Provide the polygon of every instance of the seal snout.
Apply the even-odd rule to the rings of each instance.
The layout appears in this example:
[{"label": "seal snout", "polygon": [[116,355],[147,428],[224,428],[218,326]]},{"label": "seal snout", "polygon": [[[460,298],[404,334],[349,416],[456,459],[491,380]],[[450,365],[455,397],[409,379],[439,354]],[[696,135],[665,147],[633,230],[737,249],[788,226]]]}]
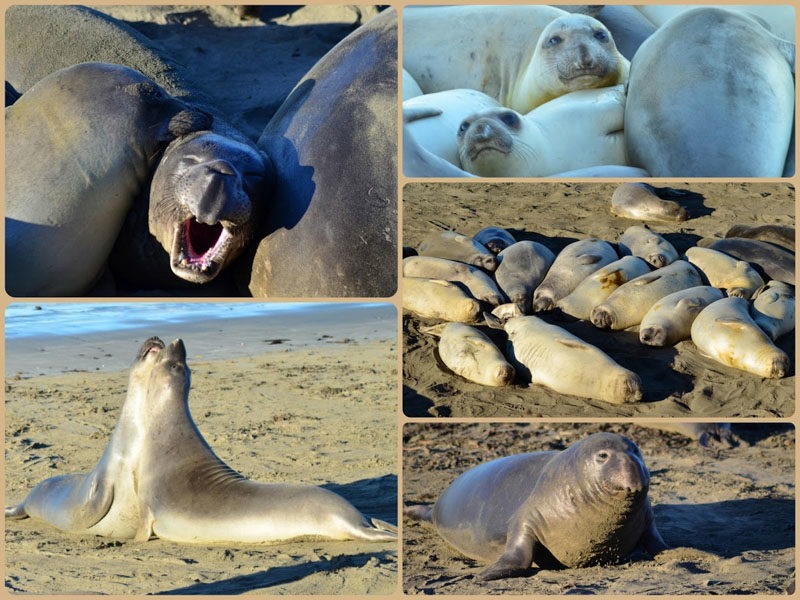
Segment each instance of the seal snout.
[{"label": "seal snout", "polygon": [[182,339],[178,338],[171,343],[166,349],[166,355],[168,359],[173,360],[185,361],[186,357],[186,351],[184,343]]},{"label": "seal snout", "polygon": [[159,338],[154,336],[145,341],[139,350],[137,358],[140,360],[152,352],[156,353],[163,349],[165,346],[164,342]]}]

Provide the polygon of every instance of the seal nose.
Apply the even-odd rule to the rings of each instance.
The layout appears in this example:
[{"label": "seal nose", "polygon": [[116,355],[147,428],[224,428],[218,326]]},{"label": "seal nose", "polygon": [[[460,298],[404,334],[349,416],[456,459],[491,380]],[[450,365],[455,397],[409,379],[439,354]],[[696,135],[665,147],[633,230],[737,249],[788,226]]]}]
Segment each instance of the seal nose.
[{"label": "seal nose", "polygon": [[195,178],[195,190],[190,196],[188,203],[189,208],[198,222],[208,225],[214,225],[223,220],[234,222],[242,222],[248,219],[250,214],[250,206],[249,199],[244,191],[242,179],[233,165],[226,160],[215,160],[199,165],[203,175]]},{"label": "seal nose", "polygon": [[167,350],[170,358],[173,359],[177,359],[183,361],[186,357],[186,352],[184,344],[182,339],[178,338],[171,343]]},{"label": "seal nose", "polygon": [[579,55],[578,66],[585,69],[593,67],[595,62],[592,54],[589,49],[584,43],[579,46]]},{"label": "seal nose", "polygon": [[473,124],[473,133],[475,141],[485,141],[489,139],[493,136],[493,128],[490,122],[484,120],[480,120]]}]

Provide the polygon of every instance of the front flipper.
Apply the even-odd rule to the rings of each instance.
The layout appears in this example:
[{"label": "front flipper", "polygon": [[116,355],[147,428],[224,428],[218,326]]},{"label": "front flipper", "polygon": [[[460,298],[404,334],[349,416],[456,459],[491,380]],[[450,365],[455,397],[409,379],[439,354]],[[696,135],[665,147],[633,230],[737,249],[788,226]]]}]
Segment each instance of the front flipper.
[{"label": "front flipper", "polygon": [[511,525],[504,553],[495,564],[480,573],[478,577],[483,580],[493,580],[512,577],[516,577],[528,574],[533,558],[534,549],[538,541],[535,535],[529,527],[515,519]]},{"label": "front flipper", "polygon": [[638,544],[653,558],[663,551],[669,549],[669,547],[664,541],[656,527],[654,521],[651,521],[647,529],[643,534]]}]

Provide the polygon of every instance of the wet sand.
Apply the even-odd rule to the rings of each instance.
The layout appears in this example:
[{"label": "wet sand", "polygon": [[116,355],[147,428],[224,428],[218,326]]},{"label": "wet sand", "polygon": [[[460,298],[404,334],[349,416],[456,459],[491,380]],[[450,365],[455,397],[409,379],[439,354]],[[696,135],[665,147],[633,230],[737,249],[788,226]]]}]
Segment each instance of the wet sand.
[{"label": "wet sand", "polygon": [[[48,338],[8,344],[9,369],[6,382],[5,453],[5,495],[8,504],[22,500],[34,484],[50,476],[91,470],[104,450],[127,390],[127,370],[99,369],[98,364],[122,356],[129,365],[142,341],[155,334],[167,340],[180,336],[185,340],[192,377],[189,405],[197,426],[216,453],[233,468],[257,481],[305,483],[324,486],[345,497],[365,514],[397,523],[397,367],[396,314],[392,306],[380,309],[336,310],[326,316],[233,319],[162,327],[160,331],[123,331],[119,336],[88,334],[77,339]],[[144,543],[64,533],[44,523],[30,520],[6,522],[6,588],[9,592],[142,594],[146,593],[379,594],[392,593],[397,587],[397,544],[381,542],[313,540],[287,542],[272,546],[180,544],[156,539]],[[72,354],[74,372],[55,366]]]},{"label": "wet sand", "polygon": [[[791,357],[792,367],[788,377],[778,380],[769,380],[724,366],[699,354],[692,341],[681,342],[673,348],[653,348],[640,344],[636,331],[602,332],[587,322],[556,323],[609,354],[616,362],[641,376],[644,396],[642,402],[620,406],[559,394],[541,386],[512,385],[504,388],[492,388],[471,383],[449,371],[436,359],[436,338],[420,331],[436,322],[403,314],[404,413],[408,416],[510,417],[581,417],[604,418],[612,416],[672,417],[750,417],[773,418],[793,415],[795,403],[795,331],[780,337],[776,344]],[[556,254],[569,243],[592,235],[615,243],[622,232],[638,222],[610,215],[611,196],[618,183],[544,183],[476,184],[430,183],[405,185],[403,196],[403,245],[417,247],[427,234],[446,228],[471,236],[484,227],[494,225],[509,229],[517,240],[534,240],[547,246]],[[775,223],[795,226],[794,189],[786,184],[758,183],[702,183],[670,182],[656,184],[695,191],[703,198],[684,203],[693,218],[678,224],[651,222],[650,227],[661,234],[681,253],[704,237],[721,237],[734,223],[755,224]],[[504,348],[504,334],[481,327]]]},{"label": "wet sand", "polygon": [[485,582],[474,577],[488,565],[465,557],[446,544],[430,525],[404,518],[403,545],[403,590],[408,594],[456,594],[463,595],[512,594],[781,594],[792,580],[795,566],[794,536],[795,490],[795,429],[787,423],[734,424],[733,429],[742,442],[735,448],[708,449],[685,437],[633,425],[550,423],[518,424],[411,423],[403,427],[403,504],[431,503],[459,475],[474,465],[511,454],[540,450],[559,450],[599,429],[624,434],[637,443],[651,474],[650,496],[657,526],[669,548],[654,560],[639,550],[622,564],[575,569],[541,570],[534,568],[524,577]]}]

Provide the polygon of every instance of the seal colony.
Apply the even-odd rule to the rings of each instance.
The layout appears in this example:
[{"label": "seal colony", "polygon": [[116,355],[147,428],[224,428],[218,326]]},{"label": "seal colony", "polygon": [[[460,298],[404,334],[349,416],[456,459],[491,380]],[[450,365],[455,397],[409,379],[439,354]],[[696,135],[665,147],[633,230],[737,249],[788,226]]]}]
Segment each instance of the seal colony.
[{"label": "seal colony", "polygon": [[494,564],[479,574],[480,579],[491,580],[528,574],[533,562],[540,568],[581,567],[620,562],[639,546],[653,557],[667,548],[657,529],[648,496],[650,476],[638,447],[627,438],[611,433],[596,433],[583,438],[562,451],[543,451],[507,456],[474,467],[459,476],[440,496],[434,505],[412,505],[404,508],[404,514],[412,519],[430,522],[448,543],[466,556]]},{"label": "seal colony", "polygon": [[[649,7],[566,7],[579,15],[548,6],[451,6],[447,7],[406,7],[403,19],[404,117],[416,120],[403,137],[458,169],[416,156],[403,167],[406,176],[465,176],[469,174],[490,177],[592,176],[716,177],[779,177],[793,174],[794,33],[783,24],[793,10],[788,7],[679,7],[648,11]],[[466,90],[477,90],[500,105],[463,116],[475,102],[462,102]],[[620,83],[626,85],[616,101],[602,94]],[[451,150],[457,138],[460,147],[456,161]],[[735,93],[725,87],[733,80]],[[757,83],[749,76],[758,71]],[[443,104],[441,94],[451,94]],[[487,158],[475,160],[484,151]]]},{"label": "seal colony", "polygon": [[341,496],[312,485],[256,483],[237,473],[217,457],[197,429],[188,407],[190,377],[183,341],[176,340],[168,346],[156,337],[144,342],[130,371],[127,396],[108,446],[96,467],[90,473],[59,475],[40,482],[20,504],[6,508],[5,519],[39,518],[64,531],[146,541],[152,537],[187,543],[217,543],[222,542],[267,543],[300,537],[319,536],[336,539],[396,540],[396,527],[379,520],[367,518]]},{"label": "seal colony", "polygon": [[[553,242],[515,241],[510,232],[492,225],[475,234],[492,245],[493,251],[466,235],[452,231],[422,234],[425,253],[431,255],[431,240],[454,239],[464,251],[439,258],[436,271],[419,269],[420,256],[404,258],[403,306],[409,312],[427,319],[464,323],[457,335],[441,333],[438,355],[449,370],[469,380],[493,386],[538,384],[564,394],[618,404],[649,400],[648,388],[637,374],[637,362],[647,359],[648,347],[671,347],[684,341],[724,369],[732,367],[758,377],[783,378],[794,369],[787,353],[773,344],[779,330],[782,335],[794,329],[793,304],[794,286],[783,281],[794,276],[794,252],[769,242],[741,238],[744,242],[770,245],[773,252],[750,253],[752,262],[697,246],[679,251],[654,226],[632,225],[615,240],[604,241],[588,236],[565,246]],[[582,338],[588,324],[602,330],[633,330],[644,349],[639,356],[620,361],[614,349],[615,333],[593,334],[591,345]],[[737,296],[742,298],[743,314],[737,316],[729,311],[714,318],[716,302]],[[752,232],[779,239],[793,238],[794,228],[763,228]],[[481,277],[448,276],[464,272],[468,262],[472,271],[482,270]],[[506,366],[485,346],[490,342],[502,350]],[[759,336],[733,333],[738,329],[759,330],[765,328]],[[752,231],[730,222],[721,231]],[[486,329],[484,324],[505,331],[502,337]],[[420,332],[438,335],[438,329],[422,327]],[[734,346],[740,358],[727,360]],[[705,314],[705,318],[693,329],[696,317]],[[564,247],[557,256],[550,249]],[[652,196],[659,207],[665,201]],[[508,263],[504,257],[522,257]],[[767,273],[781,274],[778,280]],[[436,305],[436,312],[425,312]]]}]

